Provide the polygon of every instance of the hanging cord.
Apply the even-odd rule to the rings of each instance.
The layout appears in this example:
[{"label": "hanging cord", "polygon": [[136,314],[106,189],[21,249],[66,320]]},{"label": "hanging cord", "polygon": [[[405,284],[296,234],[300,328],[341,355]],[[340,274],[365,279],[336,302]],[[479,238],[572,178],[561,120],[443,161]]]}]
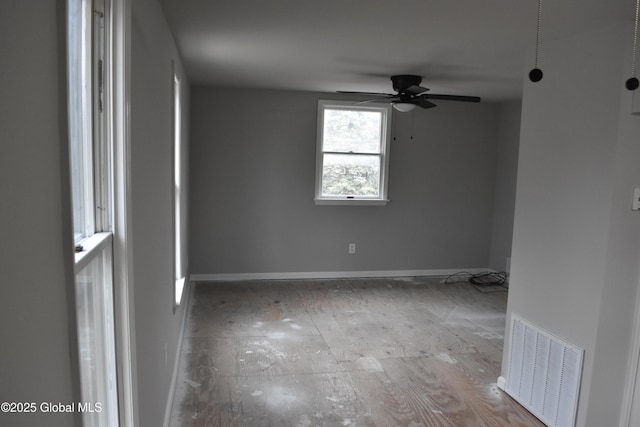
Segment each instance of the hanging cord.
[{"label": "hanging cord", "polygon": [[636,75],[636,57],[637,49],[638,29],[639,15],[640,7],[640,0],[636,0],[636,4],[634,30],[633,44],[632,59],[632,76],[635,77]]},{"label": "hanging cord", "polygon": [[536,27],[536,36],[535,53],[535,57],[534,68],[530,71],[529,75],[529,79],[533,82],[538,82],[542,79],[543,75],[542,70],[538,68],[539,50],[540,40],[541,24],[542,4],[542,0],[538,0],[537,22]]},{"label": "hanging cord", "polygon": [[541,23],[542,1],[543,0],[538,0],[537,24],[536,29],[536,38],[535,53],[535,57],[534,68],[538,69],[539,47]]},{"label": "hanging cord", "polygon": [[636,76],[636,58],[637,48],[638,32],[638,28],[640,5],[640,0],[636,0],[635,18],[634,25],[633,47],[632,54],[632,60],[631,73],[632,77],[626,81],[626,85],[627,89],[632,91],[638,88],[639,84],[638,80]]}]

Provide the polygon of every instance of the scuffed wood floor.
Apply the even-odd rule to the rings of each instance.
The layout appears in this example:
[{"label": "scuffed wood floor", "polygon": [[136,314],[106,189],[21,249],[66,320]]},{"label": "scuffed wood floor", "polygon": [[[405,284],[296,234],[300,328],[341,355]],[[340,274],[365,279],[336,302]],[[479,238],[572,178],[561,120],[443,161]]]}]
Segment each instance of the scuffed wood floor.
[{"label": "scuffed wood floor", "polygon": [[261,281],[201,284],[193,285],[171,418],[173,427],[246,426],[300,427],[317,426],[454,426],[544,426],[538,420],[496,387],[495,381],[500,374],[507,293],[481,293],[468,284],[441,284],[442,278],[309,281]]}]

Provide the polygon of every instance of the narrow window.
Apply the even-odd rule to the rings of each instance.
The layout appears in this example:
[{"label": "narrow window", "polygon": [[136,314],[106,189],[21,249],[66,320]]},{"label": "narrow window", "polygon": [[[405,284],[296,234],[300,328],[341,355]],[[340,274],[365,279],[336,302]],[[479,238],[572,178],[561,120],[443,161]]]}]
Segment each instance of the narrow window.
[{"label": "narrow window", "polygon": [[174,61],[173,68],[173,96],[174,100],[173,107],[173,176],[174,244],[174,276],[175,282],[174,286],[175,302],[176,307],[181,303],[185,282],[185,277],[183,261],[185,238],[183,234],[183,227],[182,190],[182,126],[181,89],[180,85],[181,83]]},{"label": "narrow window", "polygon": [[383,205],[387,203],[388,158],[390,131],[391,106],[384,104],[371,103],[364,105],[356,105],[346,102],[320,100],[318,104],[318,126],[315,203],[320,204],[338,204]]}]

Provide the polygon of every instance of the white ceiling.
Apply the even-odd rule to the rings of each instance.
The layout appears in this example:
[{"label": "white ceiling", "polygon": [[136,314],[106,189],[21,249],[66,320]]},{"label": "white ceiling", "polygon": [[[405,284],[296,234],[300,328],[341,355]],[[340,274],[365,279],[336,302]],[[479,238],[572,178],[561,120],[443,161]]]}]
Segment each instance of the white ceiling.
[{"label": "white ceiling", "polygon": [[[527,69],[533,66],[533,48],[536,34],[537,0],[160,0],[184,61],[190,81],[195,84],[235,87],[284,89],[330,92],[339,90],[354,91],[392,92],[389,76],[395,74],[416,74],[423,77],[423,86],[431,88],[431,93],[481,96],[486,100],[497,101],[519,97]],[[539,66],[546,72],[544,58],[544,42],[608,25],[633,21],[635,0],[544,0],[542,11],[541,49]]]}]

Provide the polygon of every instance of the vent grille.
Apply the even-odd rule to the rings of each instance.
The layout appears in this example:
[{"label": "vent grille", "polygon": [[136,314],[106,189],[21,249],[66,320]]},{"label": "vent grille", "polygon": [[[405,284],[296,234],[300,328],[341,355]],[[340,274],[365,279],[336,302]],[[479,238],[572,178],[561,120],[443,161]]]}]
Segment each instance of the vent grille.
[{"label": "vent grille", "polygon": [[511,338],[508,374],[506,380],[505,391],[547,425],[551,427],[573,427],[575,423],[583,356],[584,351],[536,327],[516,316],[512,316]]}]

